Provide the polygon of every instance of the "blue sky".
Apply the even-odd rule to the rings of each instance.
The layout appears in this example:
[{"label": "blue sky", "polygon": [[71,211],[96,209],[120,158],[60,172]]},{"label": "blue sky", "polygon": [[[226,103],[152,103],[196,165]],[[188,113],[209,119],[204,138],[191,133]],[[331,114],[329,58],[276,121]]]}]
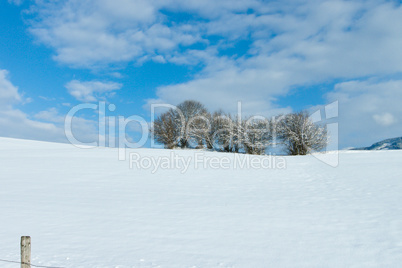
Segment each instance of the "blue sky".
[{"label": "blue sky", "polygon": [[[304,109],[313,110],[334,101],[339,101],[339,147],[364,146],[385,138],[402,136],[401,118],[402,112],[402,8],[398,1],[295,1],[223,0],[219,1],[135,0],[0,0],[0,136],[65,142],[64,119],[68,111],[76,105],[101,101],[116,105],[116,110],[106,115],[123,116],[139,115],[150,121],[150,103],[177,104],[186,99],[195,99],[205,104],[211,111],[221,108],[229,112],[236,112],[237,102],[241,100],[244,113],[269,116]],[[74,132],[81,141],[93,141],[97,135],[97,113],[87,110],[77,114],[74,123]],[[135,141],[137,127],[132,126],[130,133]]]}]

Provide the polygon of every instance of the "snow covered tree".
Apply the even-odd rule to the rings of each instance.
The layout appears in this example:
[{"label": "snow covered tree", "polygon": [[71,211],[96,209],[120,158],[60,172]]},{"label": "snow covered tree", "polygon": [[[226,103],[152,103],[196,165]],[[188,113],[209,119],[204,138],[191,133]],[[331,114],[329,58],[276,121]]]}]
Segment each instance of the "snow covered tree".
[{"label": "snow covered tree", "polygon": [[244,147],[244,143],[245,135],[244,137],[245,131],[245,121],[237,115],[232,118],[233,130],[231,136],[230,135],[231,141],[231,146],[230,151],[237,153]]},{"label": "snow covered tree", "polygon": [[151,131],[156,141],[162,144],[167,148],[181,147],[182,148],[190,148],[188,147],[215,149],[219,151],[239,153],[241,151],[250,154],[264,154],[267,147],[273,145],[277,139],[282,141],[287,151],[291,155],[304,155],[316,151],[320,151],[327,145],[328,141],[326,128],[322,126],[316,125],[311,121],[307,112],[294,113],[282,116],[277,119],[268,120],[262,117],[254,116],[247,119],[239,118],[220,111],[210,114],[204,106],[200,102],[187,100],[157,117],[152,126]]},{"label": "snow covered tree", "polygon": [[214,134],[214,145],[215,149],[220,150],[218,151],[231,152],[232,151],[232,147],[234,134],[234,129],[235,129],[233,121],[230,115],[229,114],[225,114],[221,112],[218,116],[215,117],[213,122],[215,131]]},{"label": "snow covered tree", "polygon": [[208,149],[214,149],[216,145],[217,141],[217,135],[221,129],[225,127],[224,122],[225,124],[225,115],[222,110],[218,110],[220,111],[217,111],[212,114],[209,113],[207,116],[208,121],[206,126],[206,130],[203,134],[203,139],[204,137],[205,144]]},{"label": "snow covered tree", "polygon": [[272,136],[272,132],[270,128],[270,121],[262,117],[253,116],[244,121],[243,128],[243,146],[246,153],[251,154],[255,154],[259,155],[264,154],[267,147],[271,144]]},{"label": "snow covered tree", "polygon": [[179,142],[180,147],[185,148],[190,147],[190,142],[192,139],[196,143],[198,148],[203,148],[203,141],[205,137],[205,133],[208,125],[208,112],[204,105],[199,102],[191,100],[188,100],[181,103],[177,106],[176,113],[178,114],[177,118],[180,118],[178,127],[181,131]]},{"label": "snow covered tree", "polygon": [[283,142],[289,155],[305,155],[312,152],[322,150],[328,143],[327,131],[325,127],[314,124],[309,117],[308,113],[304,111],[296,113],[292,113],[284,116],[283,117],[278,125],[278,133],[283,141]]},{"label": "snow covered tree", "polygon": [[207,139],[208,133],[211,127],[210,118],[210,117],[209,113],[202,115],[198,115],[194,117],[190,118],[190,120],[187,125],[187,132],[191,143],[195,143],[197,149],[204,148],[204,144],[207,144]]},{"label": "snow covered tree", "polygon": [[181,135],[181,130],[178,126],[180,123],[180,118],[175,110],[169,109],[168,111],[162,114],[156,118],[150,130],[154,137],[156,141],[164,145],[166,148],[171,149],[179,145],[179,139]]},{"label": "snow covered tree", "polygon": [[242,146],[243,134],[243,121],[238,119],[237,117],[234,117],[229,114],[225,114],[221,111],[217,113],[213,118],[213,122],[212,124],[214,148],[217,150],[227,152],[239,152]]},{"label": "snow covered tree", "polygon": [[156,141],[162,144],[167,148],[172,148],[177,147],[186,148],[190,147],[190,143],[196,143],[196,147],[201,148],[203,147],[204,142],[209,125],[209,114],[205,107],[199,102],[189,100],[191,101],[185,101],[179,104],[176,108],[172,108],[155,119],[150,130]]}]

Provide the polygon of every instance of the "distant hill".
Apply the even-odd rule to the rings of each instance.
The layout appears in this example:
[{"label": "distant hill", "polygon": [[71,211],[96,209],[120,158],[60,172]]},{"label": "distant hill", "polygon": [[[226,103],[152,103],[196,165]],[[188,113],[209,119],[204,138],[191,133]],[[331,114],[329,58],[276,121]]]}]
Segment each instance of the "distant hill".
[{"label": "distant hill", "polygon": [[374,145],[368,146],[370,147],[355,148],[352,150],[395,150],[402,149],[402,137],[398,137],[398,138],[387,139],[373,144]]}]

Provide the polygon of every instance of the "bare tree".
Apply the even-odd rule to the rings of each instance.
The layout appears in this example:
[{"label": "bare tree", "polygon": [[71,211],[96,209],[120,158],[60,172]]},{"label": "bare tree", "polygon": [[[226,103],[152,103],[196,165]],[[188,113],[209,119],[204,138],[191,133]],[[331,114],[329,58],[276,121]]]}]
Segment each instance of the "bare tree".
[{"label": "bare tree", "polygon": [[196,147],[201,148],[203,147],[204,140],[209,127],[208,112],[202,104],[198,102],[189,100],[191,101],[185,101],[179,104],[176,108],[172,108],[155,119],[151,131],[153,134],[156,141],[162,144],[167,148],[179,147],[184,148],[190,147],[191,142],[196,142]]},{"label": "bare tree", "polygon": [[204,105],[199,102],[191,100],[187,100],[179,104],[176,111],[177,115],[176,118],[182,118],[182,120],[179,120],[178,129],[179,127],[182,133],[179,140],[179,146],[183,148],[190,147],[190,142],[192,139],[196,143],[198,148],[203,147],[203,142],[205,131],[205,126],[208,115],[208,112]]},{"label": "bare tree", "polygon": [[243,146],[246,153],[251,154],[255,154],[259,155],[264,154],[266,149],[272,142],[272,132],[270,126],[270,121],[262,117],[254,116],[244,121],[243,134]]},{"label": "bare tree", "polygon": [[166,112],[160,115],[153,123],[151,130],[157,142],[163,144],[167,148],[179,147],[184,148],[192,147],[213,149],[226,152],[235,152],[243,151],[249,154],[263,154],[267,147],[277,143],[277,139],[281,141],[290,155],[304,155],[316,151],[322,150],[328,143],[327,131],[325,127],[314,124],[310,119],[308,113],[304,111],[281,116],[268,120],[262,117],[254,116],[245,120],[236,116],[232,116],[221,111],[210,114],[202,104],[196,101],[189,100],[181,103],[174,109],[170,109]]},{"label": "bare tree", "polygon": [[231,152],[232,150],[233,137],[234,127],[233,120],[229,114],[224,114],[221,110],[214,115],[213,120],[212,135],[213,145],[216,150],[227,152]]},{"label": "bare tree", "polygon": [[237,153],[242,149],[244,149],[245,129],[245,121],[237,115],[232,118],[233,130],[231,136],[231,152]]},{"label": "bare tree", "polygon": [[179,145],[179,139],[181,135],[180,131],[182,130],[178,127],[180,120],[176,111],[170,108],[168,111],[162,114],[156,118],[150,130],[154,137],[156,141],[164,145],[166,148],[171,149]]},{"label": "bare tree", "polygon": [[223,128],[224,118],[225,116],[222,110],[218,110],[220,111],[217,111],[212,114],[208,113],[206,117],[207,121],[203,126],[205,127],[205,131],[202,134],[207,149],[214,149],[215,146],[217,141],[217,134],[219,130]]},{"label": "bare tree", "polygon": [[204,143],[209,149],[209,141],[208,137],[209,133],[211,130],[212,124],[211,126],[212,120],[211,115],[208,113],[202,113],[202,114],[192,117],[187,124],[187,129],[188,137],[189,135],[191,141],[195,143],[197,149],[204,148]]},{"label": "bare tree", "polygon": [[242,147],[244,122],[240,118],[240,121],[236,116],[234,117],[229,114],[224,114],[221,110],[213,116],[212,126],[213,136],[214,148],[217,150],[227,152],[238,152]]},{"label": "bare tree", "polygon": [[325,127],[314,124],[309,117],[308,113],[305,111],[284,115],[278,126],[279,127],[278,132],[285,145],[286,149],[290,155],[305,155],[312,152],[322,150],[328,143],[327,131]]}]

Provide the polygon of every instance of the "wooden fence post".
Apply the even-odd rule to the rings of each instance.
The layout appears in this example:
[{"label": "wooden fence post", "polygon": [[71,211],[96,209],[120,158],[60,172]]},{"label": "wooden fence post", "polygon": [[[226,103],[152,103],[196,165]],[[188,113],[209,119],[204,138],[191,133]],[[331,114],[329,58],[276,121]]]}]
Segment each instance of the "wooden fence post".
[{"label": "wooden fence post", "polygon": [[31,237],[29,236],[22,236],[21,239],[21,268],[31,268]]}]

